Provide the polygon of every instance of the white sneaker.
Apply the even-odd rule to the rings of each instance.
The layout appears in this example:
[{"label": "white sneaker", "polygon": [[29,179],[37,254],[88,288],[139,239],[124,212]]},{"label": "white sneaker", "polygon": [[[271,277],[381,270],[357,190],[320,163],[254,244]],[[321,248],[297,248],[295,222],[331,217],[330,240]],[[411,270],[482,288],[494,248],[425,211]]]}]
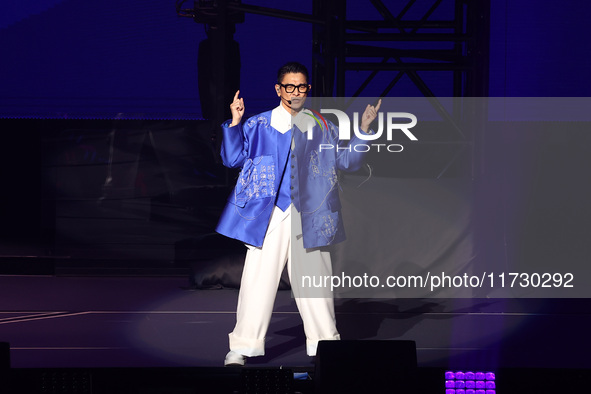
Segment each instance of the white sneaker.
[{"label": "white sneaker", "polygon": [[232,351],[230,351],[226,356],[224,362],[224,366],[244,366],[246,357],[236,352]]}]

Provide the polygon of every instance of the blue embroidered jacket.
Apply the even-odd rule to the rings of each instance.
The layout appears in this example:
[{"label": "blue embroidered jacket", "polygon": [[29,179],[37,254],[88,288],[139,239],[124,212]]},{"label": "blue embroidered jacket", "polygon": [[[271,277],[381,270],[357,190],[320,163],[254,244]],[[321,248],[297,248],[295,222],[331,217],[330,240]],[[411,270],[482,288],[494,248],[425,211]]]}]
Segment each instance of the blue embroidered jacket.
[{"label": "blue embroidered jacket", "polygon": [[[275,128],[277,117],[283,115],[280,111],[288,112],[280,107],[249,118],[244,124],[229,127],[230,121],[224,122],[221,155],[224,165],[231,168],[242,167],[235,187],[228,200],[216,229],[219,233],[257,247],[262,246],[271,215],[275,205],[285,211],[292,202],[301,215],[304,247],[311,248],[330,245],[343,241],[345,237],[340,210],[337,170],[355,171],[360,168],[364,154],[343,146],[338,139],[338,129],[331,123],[316,122],[307,109],[294,118],[294,126],[282,133]],[[313,138],[308,140],[309,128],[310,121],[314,124],[312,130]],[[362,140],[355,136],[351,138],[350,146]]]}]

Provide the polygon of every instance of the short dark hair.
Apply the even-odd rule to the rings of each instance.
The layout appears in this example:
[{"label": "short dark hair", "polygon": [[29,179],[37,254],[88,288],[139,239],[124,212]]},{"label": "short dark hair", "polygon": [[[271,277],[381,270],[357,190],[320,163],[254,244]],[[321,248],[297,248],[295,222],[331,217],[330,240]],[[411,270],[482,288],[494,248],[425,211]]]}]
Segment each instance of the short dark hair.
[{"label": "short dark hair", "polygon": [[277,84],[281,84],[283,79],[286,74],[291,73],[302,73],[305,77],[307,83],[309,79],[308,72],[306,67],[300,63],[296,62],[288,62],[281,67],[278,71],[277,78]]}]

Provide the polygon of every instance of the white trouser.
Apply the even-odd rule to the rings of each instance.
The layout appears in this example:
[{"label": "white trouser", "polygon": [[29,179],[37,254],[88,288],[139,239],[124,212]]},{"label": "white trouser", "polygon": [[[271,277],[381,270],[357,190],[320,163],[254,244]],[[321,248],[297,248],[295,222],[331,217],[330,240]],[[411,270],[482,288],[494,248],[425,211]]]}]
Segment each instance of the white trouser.
[{"label": "white trouser", "polygon": [[242,276],[237,309],[237,322],[233,332],[229,334],[231,350],[248,357],[264,355],[264,344],[281,275],[286,262],[293,292],[303,323],[306,340],[307,355],[315,356],[318,340],[340,340],[336,327],[333,296],[328,289],[322,289],[320,294],[317,289],[301,289],[301,274],[329,276],[332,272],[330,253],[316,249],[304,249],[301,233],[301,220],[299,214],[292,205],[285,213],[275,206],[262,248],[249,247]]}]

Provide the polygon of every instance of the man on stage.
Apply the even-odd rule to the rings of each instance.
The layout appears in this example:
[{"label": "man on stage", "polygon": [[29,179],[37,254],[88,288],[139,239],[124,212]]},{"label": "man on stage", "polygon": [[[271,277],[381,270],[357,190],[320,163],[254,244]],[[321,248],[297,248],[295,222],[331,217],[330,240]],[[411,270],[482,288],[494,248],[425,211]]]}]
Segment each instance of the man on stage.
[{"label": "man on stage", "polygon": [[[225,365],[244,365],[246,357],[264,356],[264,343],[281,274],[286,263],[297,306],[303,321],[308,356],[315,356],[318,340],[340,340],[336,326],[333,297],[329,289],[322,289],[321,295],[303,287],[298,279],[304,274],[330,276],[332,272],[330,253],[322,248],[343,241],[345,237],[340,210],[337,170],[356,171],[362,166],[363,153],[345,149],[320,149],[320,144],[343,145],[338,139],[338,129],[331,123],[316,122],[312,112],[303,107],[310,88],[306,66],[291,61],[279,69],[275,89],[281,104],[274,109],[254,116],[241,123],[245,110],[244,100],[237,91],[231,106],[232,120],[224,123],[221,156],[225,166],[241,169],[237,183],[228,200],[216,229],[221,234],[243,241],[248,248],[242,277],[237,309],[237,321],[233,332],[229,334],[230,350],[225,359]],[[361,131],[368,133],[370,123],[376,118],[380,103],[375,107],[368,105],[361,119]],[[351,144],[362,141],[357,137],[352,137]]]}]

